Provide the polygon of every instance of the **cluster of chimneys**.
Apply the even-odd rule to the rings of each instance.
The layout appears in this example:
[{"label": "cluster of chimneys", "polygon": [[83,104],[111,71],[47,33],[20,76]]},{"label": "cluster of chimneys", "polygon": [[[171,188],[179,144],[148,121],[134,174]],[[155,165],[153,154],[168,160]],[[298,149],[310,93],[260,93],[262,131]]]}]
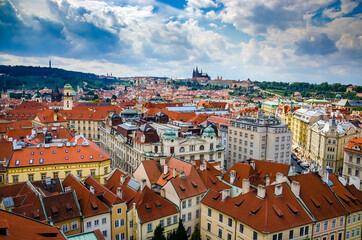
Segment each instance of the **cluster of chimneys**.
[{"label": "cluster of chimneys", "polygon": [[[160,158],[160,165],[163,166],[163,174],[165,175],[169,172],[168,167],[169,166],[165,163],[166,159],[162,158],[161,160]],[[173,178],[176,178],[178,173],[178,172],[176,168],[177,167],[174,167],[172,172],[173,174]],[[185,176],[185,172],[183,171],[179,171],[179,174],[180,178],[184,178]],[[205,165],[206,167],[206,162]]]}]

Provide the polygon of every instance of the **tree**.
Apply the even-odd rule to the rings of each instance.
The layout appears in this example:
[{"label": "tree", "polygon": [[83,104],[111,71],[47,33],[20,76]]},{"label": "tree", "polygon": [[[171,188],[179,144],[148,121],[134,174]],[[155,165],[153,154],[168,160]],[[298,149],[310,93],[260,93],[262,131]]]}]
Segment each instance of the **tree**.
[{"label": "tree", "polygon": [[117,97],[116,95],[112,95],[112,99],[115,99],[116,101]]},{"label": "tree", "polygon": [[179,224],[177,230],[171,233],[169,237],[166,239],[171,240],[186,240],[188,239],[187,234],[187,233],[182,222],[182,219],[179,219]]},{"label": "tree", "polygon": [[153,235],[152,240],[166,240],[165,236],[164,235],[164,229],[161,225],[160,223],[155,229]]},{"label": "tree", "polygon": [[201,235],[200,230],[197,225],[196,225],[194,230],[191,236],[190,240],[201,240]]}]

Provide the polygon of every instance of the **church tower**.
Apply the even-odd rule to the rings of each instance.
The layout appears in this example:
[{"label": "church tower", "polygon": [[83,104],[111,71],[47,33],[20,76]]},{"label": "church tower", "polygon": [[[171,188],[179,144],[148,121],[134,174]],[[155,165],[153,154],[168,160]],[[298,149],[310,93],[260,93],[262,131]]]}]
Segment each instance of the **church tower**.
[{"label": "church tower", "polygon": [[71,85],[67,83],[64,87],[64,95],[63,99],[64,105],[63,109],[66,110],[72,110],[73,106],[73,90]]}]

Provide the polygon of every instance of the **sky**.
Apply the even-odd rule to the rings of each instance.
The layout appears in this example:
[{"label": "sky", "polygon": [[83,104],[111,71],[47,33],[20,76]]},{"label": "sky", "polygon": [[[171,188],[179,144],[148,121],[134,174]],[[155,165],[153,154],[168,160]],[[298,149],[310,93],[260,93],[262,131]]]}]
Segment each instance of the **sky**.
[{"label": "sky", "polygon": [[47,66],[50,58],[54,67],[99,74],[111,74],[115,76],[146,76],[191,77],[193,68],[197,67],[215,79],[220,75],[224,79],[291,82],[300,81],[315,83],[323,82],[362,85],[362,1],[346,0],[333,1],[327,0],[161,0],[0,0],[0,64],[17,65]]}]

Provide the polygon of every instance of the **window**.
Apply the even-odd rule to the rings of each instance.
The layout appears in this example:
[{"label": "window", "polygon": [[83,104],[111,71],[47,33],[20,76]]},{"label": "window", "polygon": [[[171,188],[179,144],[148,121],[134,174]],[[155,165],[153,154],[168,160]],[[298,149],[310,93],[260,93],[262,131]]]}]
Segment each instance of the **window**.
[{"label": "window", "polygon": [[53,178],[58,178],[58,172],[54,172],[53,174]]},{"label": "window", "polygon": [[147,226],[147,232],[152,232],[152,223],[149,223]]},{"label": "window", "polygon": [[317,223],[316,226],[316,232],[319,232],[320,230],[320,223]]},{"label": "window", "polygon": [[160,224],[163,229],[164,225],[164,220],[162,220],[164,219],[160,220]]},{"label": "window", "polygon": [[108,167],[105,167],[104,170],[104,174],[108,174]]},{"label": "window", "polygon": [[33,174],[29,174],[28,177],[29,182],[30,181],[34,181],[34,175]]},{"label": "window", "polygon": [[293,239],[294,237],[294,230],[290,230],[289,233],[289,239]]},{"label": "window", "polygon": [[192,215],[191,211],[189,214],[188,212],[188,221],[191,221]]},{"label": "window", "polygon": [[338,232],[338,240],[342,240],[343,234],[341,231],[339,234]]},{"label": "window", "polygon": [[196,218],[199,218],[199,211],[201,210],[197,209],[196,212]]},{"label": "window", "polygon": [[211,232],[211,223],[207,223],[207,231],[210,232]]},{"label": "window", "polygon": [[277,233],[279,234],[274,234],[273,236],[273,240],[282,240],[283,238],[283,233]]},{"label": "window", "polygon": [[173,219],[174,224],[178,222],[178,217],[176,216],[174,216]]},{"label": "window", "polygon": [[200,204],[200,198],[199,195],[196,199],[196,205]]},{"label": "window", "polygon": [[354,228],[351,232],[351,238],[354,238],[355,236],[355,232]]},{"label": "window", "polygon": [[244,228],[243,224],[239,224],[239,232],[242,233],[244,232]]},{"label": "window", "polygon": [[223,233],[222,235],[222,229],[219,228],[218,231],[218,237],[221,238],[222,238]]},{"label": "window", "polygon": [[86,227],[89,228],[91,228],[91,224],[92,225],[90,221],[86,223]]},{"label": "window", "polygon": [[347,224],[350,224],[351,222],[351,216],[349,216],[347,220]]},{"label": "window", "polygon": [[335,228],[336,224],[336,219],[334,219],[333,218],[331,227],[334,228]]},{"label": "window", "polygon": [[99,220],[97,219],[98,220],[94,220],[94,226],[99,226]]},{"label": "window", "polygon": [[228,218],[228,226],[231,227],[232,227],[232,218]]},{"label": "window", "polygon": [[262,136],[262,141],[265,141],[266,140],[266,136]]},{"label": "window", "polygon": [[102,218],[102,225],[106,224],[107,223],[107,219],[106,218]]},{"label": "window", "polygon": [[117,210],[117,214],[121,214],[122,212],[122,208],[118,208]]},{"label": "window", "polygon": [[348,230],[346,233],[346,239],[349,239],[350,237],[350,232]]},{"label": "window", "polygon": [[361,221],[361,214],[362,213],[358,214],[358,221]]},{"label": "window", "polygon": [[120,226],[120,220],[115,220],[114,224],[115,228],[119,228]]},{"label": "window", "polygon": [[211,217],[211,209],[209,207],[208,212],[208,216]]},{"label": "window", "polygon": [[192,205],[192,199],[189,199],[188,202],[188,207],[191,207]]},{"label": "window", "polygon": [[81,178],[82,176],[82,170],[78,170],[77,173],[77,177]]},{"label": "window", "polygon": [[308,235],[309,231],[309,226],[305,226],[307,227],[301,227],[300,230],[300,236]]},{"label": "window", "polygon": [[219,222],[223,222],[223,215],[221,214],[219,214]]},{"label": "window", "polygon": [[62,226],[62,230],[64,233],[69,231],[68,224],[63,224]]},{"label": "window", "polygon": [[106,237],[107,237],[107,230],[103,230],[105,231],[102,231],[103,236]]},{"label": "window", "polygon": [[343,224],[343,217],[340,217],[339,225],[342,226]]},{"label": "window", "polygon": [[130,221],[130,228],[133,228],[133,221]]},{"label": "window", "polygon": [[41,175],[41,179],[44,180],[46,177],[46,173],[42,173]]},{"label": "window", "polygon": [[356,235],[356,236],[360,236],[360,228],[357,228]]},{"label": "window", "polygon": [[323,230],[327,230],[328,226],[328,221],[325,221],[324,223]]},{"label": "window", "polygon": [[74,222],[72,222],[71,225],[71,230],[77,230],[78,228],[78,222],[76,221]]},{"label": "window", "polygon": [[184,214],[183,213],[181,218],[183,223],[184,222],[186,221],[186,215]]},{"label": "window", "polygon": [[91,169],[91,176],[95,176],[95,170],[93,169]]},{"label": "window", "polygon": [[[185,152],[185,148],[183,147],[181,147],[180,150],[181,153]],[[200,150],[201,150],[201,149],[200,148]]]},{"label": "window", "polygon": [[353,215],[353,223],[356,222],[356,216],[358,215]]},{"label": "window", "polygon": [[227,235],[227,240],[231,240],[232,238],[232,236],[229,232]]},{"label": "window", "polygon": [[188,227],[187,231],[187,235],[190,236],[191,234],[191,227]]},{"label": "window", "polygon": [[186,201],[182,201],[182,208],[185,209],[186,207]]},{"label": "window", "polygon": [[170,217],[168,218],[167,219],[167,226],[171,225],[171,217]]},{"label": "window", "polygon": [[18,183],[18,176],[16,175],[17,176],[13,176],[13,183]]},{"label": "window", "polygon": [[253,232],[253,240],[257,240],[258,236],[258,233],[254,231]]}]

